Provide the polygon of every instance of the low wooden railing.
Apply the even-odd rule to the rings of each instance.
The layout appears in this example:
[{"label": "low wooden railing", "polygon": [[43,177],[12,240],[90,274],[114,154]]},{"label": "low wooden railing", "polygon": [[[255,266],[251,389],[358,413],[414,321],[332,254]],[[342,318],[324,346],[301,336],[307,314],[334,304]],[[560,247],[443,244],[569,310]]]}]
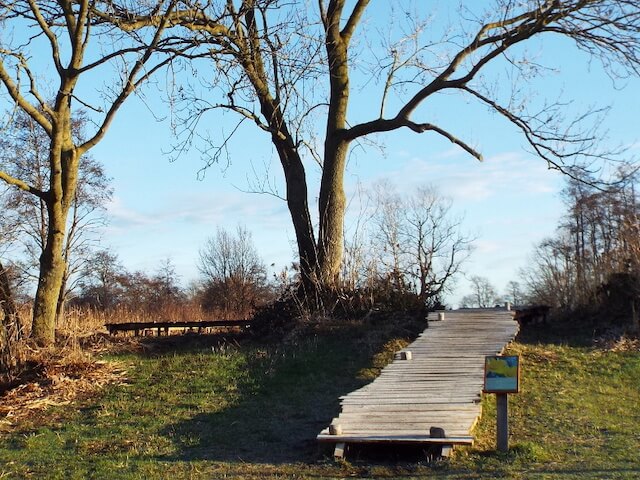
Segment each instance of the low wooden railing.
[{"label": "low wooden railing", "polygon": [[152,331],[156,330],[159,337],[164,330],[165,335],[169,335],[169,330],[176,328],[188,329],[192,332],[195,328],[199,334],[206,328],[231,327],[239,327],[246,328],[251,325],[251,320],[205,320],[201,321],[176,321],[142,322],[114,323],[108,323],[104,326],[112,336],[120,332],[124,332],[133,331],[135,336],[139,336],[141,332]]}]

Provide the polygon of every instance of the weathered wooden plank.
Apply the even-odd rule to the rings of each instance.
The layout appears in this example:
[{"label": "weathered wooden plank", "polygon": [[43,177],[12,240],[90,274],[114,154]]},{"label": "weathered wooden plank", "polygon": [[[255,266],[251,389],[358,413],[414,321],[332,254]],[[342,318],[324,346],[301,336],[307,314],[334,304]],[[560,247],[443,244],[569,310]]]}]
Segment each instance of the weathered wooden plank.
[{"label": "weathered wooden plank", "polygon": [[478,388],[482,387],[482,383],[475,384],[449,383],[443,383],[431,384],[428,382],[404,382],[396,388],[393,388],[391,383],[377,388],[371,388],[355,391],[343,397],[366,395],[376,393],[395,395],[403,395],[410,392],[417,393],[425,391],[429,392],[432,391],[440,392],[454,389],[459,393],[478,392]]},{"label": "weathered wooden plank", "polygon": [[324,441],[340,443],[387,443],[416,444],[432,444],[455,445],[473,445],[473,437],[469,436],[453,436],[442,438],[432,438],[426,435],[369,435],[365,436],[353,435],[346,435],[334,436],[326,434],[321,434],[316,438],[320,441]]},{"label": "weathered wooden plank", "polygon": [[436,400],[445,401],[442,403],[469,403],[479,396],[480,398],[480,392],[475,392],[472,394],[462,394],[455,392],[448,391],[450,392],[443,393],[440,391],[432,391],[420,395],[392,397],[387,395],[376,395],[375,393],[359,395],[355,394],[341,398],[343,403],[367,401],[367,399],[372,400],[379,398],[387,398],[394,401],[399,401],[399,403],[407,403],[407,401],[415,401],[424,403],[424,401],[437,399]]},{"label": "weathered wooden plank", "polygon": [[[423,430],[390,430],[386,429],[374,430],[357,430],[344,432],[340,435],[333,435],[333,441],[341,441],[345,436],[356,437],[389,436],[393,436],[398,439],[403,438],[407,438],[425,436],[430,439],[429,434],[430,428]],[[459,430],[450,430],[446,438],[468,436],[470,436],[467,430],[461,429]]]},{"label": "weathered wooden plank", "polygon": [[[479,404],[467,402],[457,403],[449,402],[451,403],[443,403],[443,405],[435,405],[429,410],[467,410],[471,411],[480,409]],[[368,411],[369,406],[365,404],[363,405],[346,405],[343,407],[343,411]],[[410,404],[408,405],[401,405],[397,406],[398,411],[411,411],[412,409]],[[383,407],[382,410],[395,411],[393,406],[387,407]],[[420,406],[415,408],[421,408]]]},{"label": "weathered wooden plank", "polygon": [[401,426],[404,428],[410,427],[413,429],[424,429],[435,425],[443,427],[452,425],[461,426],[468,430],[475,419],[478,415],[467,416],[455,415],[455,421],[452,414],[448,418],[445,416],[439,416],[412,418],[405,416],[390,416],[386,418],[375,417],[375,418],[362,417],[358,416],[356,417],[341,415],[338,420],[349,426],[348,430],[352,429],[357,425],[365,425],[369,427],[378,426],[390,427]]},{"label": "weathered wooden plank", "polygon": [[461,417],[451,415],[447,416],[438,415],[431,418],[425,417],[413,421],[409,418],[400,416],[396,417],[382,418],[370,418],[357,416],[353,417],[340,415],[336,420],[343,431],[350,431],[359,428],[369,429],[383,426],[387,428],[424,429],[424,426],[445,425],[449,425],[464,426],[467,431],[470,424],[468,419],[476,417],[459,416]]},{"label": "weathered wooden plank", "polygon": [[[342,409],[342,413],[356,413],[361,412],[369,414],[373,412],[405,414],[412,415],[425,411],[424,407],[420,405],[407,404],[403,405],[360,405],[353,404],[349,405],[344,405]],[[444,404],[431,404],[427,411],[438,413],[443,412],[455,414],[459,413],[474,412],[479,415],[482,407],[478,404]]]},{"label": "weathered wooden plank", "polygon": [[471,376],[454,376],[447,378],[443,378],[443,375],[435,376],[416,376],[411,377],[405,376],[380,376],[375,386],[369,385],[357,390],[360,391],[390,388],[390,386],[397,386],[402,387],[407,385],[412,386],[426,385],[441,386],[439,385],[452,387],[459,386],[464,387],[469,385],[474,386],[482,384],[482,380]]},{"label": "weathered wooden plank", "polygon": [[341,416],[339,420],[343,432],[350,432],[356,430],[372,430],[381,428],[394,429],[400,428],[404,430],[424,431],[435,425],[440,427],[447,428],[454,426],[461,428],[465,431],[468,432],[471,425],[476,417],[456,417],[455,419],[439,417],[427,418],[422,418],[414,420],[404,417],[392,417],[387,419],[379,418],[369,420],[365,418],[353,418]]},{"label": "weathered wooden plank", "polygon": [[438,404],[459,403],[472,404],[475,400],[480,401],[480,394],[476,397],[472,396],[439,396],[436,394],[430,394],[417,397],[411,397],[407,398],[397,397],[390,398],[381,396],[361,397],[346,398],[341,401],[341,405],[366,404],[390,405],[397,404],[414,404],[419,405]]},{"label": "weathered wooden plank", "polygon": [[369,398],[373,399],[378,398],[401,399],[416,399],[436,397],[441,398],[448,398],[452,397],[461,398],[474,398],[480,394],[477,388],[472,388],[466,389],[457,387],[455,393],[449,391],[444,393],[442,388],[435,387],[419,391],[415,391],[397,392],[389,390],[380,391],[376,389],[366,392],[354,392],[344,397],[340,397],[341,400],[350,399]]},{"label": "weathered wooden plank", "polygon": [[476,388],[483,383],[481,382],[471,380],[465,381],[459,380],[451,381],[427,380],[399,381],[382,381],[375,386],[370,386],[364,387],[351,393],[374,391],[388,391],[390,392],[402,390],[411,390],[421,387],[435,389],[442,387],[463,389]]},{"label": "weathered wooden plank", "polygon": [[425,386],[416,385],[412,388],[392,389],[393,388],[373,389],[353,392],[340,399],[373,396],[388,396],[392,398],[418,396],[433,394],[440,394],[444,389],[445,391],[455,389],[458,396],[463,394],[475,396],[482,387],[482,384],[469,386],[468,387],[452,384],[447,385],[423,385]]},{"label": "weathered wooden plank", "polygon": [[389,410],[380,412],[376,411],[344,411],[340,413],[339,418],[364,418],[372,420],[380,419],[385,420],[389,418],[406,418],[410,420],[419,420],[423,418],[445,418],[450,414],[455,414],[455,418],[462,417],[475,417],[478,413],[477,409],[469,409],[465,412],[464,410],[457,410],[444,408],[434,409],[433,410],[413,412],[409,414],[405,411],[400,410],[398,411]]}]

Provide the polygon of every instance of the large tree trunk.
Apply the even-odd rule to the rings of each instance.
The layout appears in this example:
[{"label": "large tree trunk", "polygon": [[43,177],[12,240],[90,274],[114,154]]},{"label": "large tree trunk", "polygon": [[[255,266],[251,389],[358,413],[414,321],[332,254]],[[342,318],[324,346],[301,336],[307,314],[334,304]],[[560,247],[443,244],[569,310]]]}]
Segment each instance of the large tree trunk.
[{"label": "large tree trunk", "polygon": [[344,221],[346,209],[346,196],[344,190],[344,174],[348,147],[348,143],[337,139],[333,136],[328,136],[325,146],[325,159],[319,197],[319,218],[320,222],[318,246],[319,258],[319,274],[321,285],[325,288],[331,290],[337,288],[339,280],[343,256],[344,240]]},{"label": "large tree trunk", "polygon": [[55,332],[58,304],[64,277],[67,267],[64,255],[64,245],[67,217],[76,192],[79,156],[73,144],[69,108],[66,99],[62,98],[59,105],[60,124],[52,139],[50,158],[51,169],[50,174],[50,189],[46,198],[48,219],[47,240],[40,259],[40,276],[34,302],[33,320],[31,338],[40,346],[52,345],[55,341]]},{"label": "large tree trunk", "polygon": [[21,328],[6,269],[0,264],[0,381],[4,381],[9,380],[15,369],[18,362],[18,356],[16,347],[21,335]]},{"label": "large tree trunk", "polygon": [[[62,218],[53,219],[50,214],[49,236],[40,260],[40,269],[39,280],[34,302],[33,321],[31,337],[40,346],[52,345],[55,341],[55,330],[58,304],[65,268],[65,261],[62,254],[62,248],[64,237],[64,222]],[[57,230],[55,224],[62,225]]]},{"label": "large tree trunk", "polygon": [[308,204],[308,191],[305,170],[301,158],[293,145],[286,142],[274,140],[285,175],[287,194],[287,205],[291,216],[296,238],[300,263],[299,267],[303,288],[308,295],[316,290],[318,260],[317,257],[314,232]]},{"label": "large tree trunk", "polygon": [[330,78],[330,97],[325,140],[324,162],[319,197],[319,230],[318,249],[320,281],[323,287],[333,290],[338,287],[344,247],[344,220],[346,208],[346,198],[344,190],[344,175],[348,151],[350,142],[344,138],[344,132],[347,125],[347,111],[349,95],[348,45],[350,38],[350,32],[340,32],[340,18],[344,2],[338,1],[329,3],[326,28],[326,46]]}]

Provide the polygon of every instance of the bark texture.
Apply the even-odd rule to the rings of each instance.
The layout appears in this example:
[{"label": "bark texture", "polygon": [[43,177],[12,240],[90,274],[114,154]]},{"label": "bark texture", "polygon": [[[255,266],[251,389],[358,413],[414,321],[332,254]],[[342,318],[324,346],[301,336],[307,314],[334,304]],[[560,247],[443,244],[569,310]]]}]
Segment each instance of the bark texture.
[{"label": "bark texture", "polygon": [[78,79],[72,76],[65,81],[66,88],[58,94],[54,108],[49,158],[50,166],[49,190],[43,195],[47,208],[48,220],[46,241],[40,260],[40,268],[38,285],[34,302],[33,322],[31,337],[40,346],[52,345],[55,341],[55,331],[57,316],[58,303],[65,273],[67,267],[64,252],[67,217],[76,193],[80,154],[73,142],[71,115],[71,97],[62,92],[72,91]]},{"label": "bark texture", "polygon": [[14,372],[19,361],[17,347],[21,334],[21,328],[18,317],[17,310],[12,294],[8,275],[6,270],[0,262],[0,381],[5,381],[10,380]]}]

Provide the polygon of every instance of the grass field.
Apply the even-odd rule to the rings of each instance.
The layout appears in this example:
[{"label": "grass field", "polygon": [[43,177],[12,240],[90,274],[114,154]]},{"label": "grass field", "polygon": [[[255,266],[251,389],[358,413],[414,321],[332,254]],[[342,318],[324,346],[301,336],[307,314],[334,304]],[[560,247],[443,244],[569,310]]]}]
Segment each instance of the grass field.
[{"label": "grass field", "polygon": [[198,478],[469,478],[640,478],[640,353],[608,351],[556,339],[523,339],[511,345],[510,351],[522,355],[523,392],[510,397],[511,451],[501,455],[494,451],[495,406],[491,395],[484,398],[484,415],[476,430],[477,442],[473,448],[458,450],[451,459],[429,465],[417,449],[351,449],[347,461],[334,463],[330,451],[319,448],[314,437],[339,411],[338,397],[369,381],[397,350],[422,328],[418,323],[395,323],[363,324],[354,323],[321,331],[310,331],[286,342],[264,342],[243,338],[237,341],[210,336],[187,340],[174,337],[157,340],[142,352],[113,354],[106,358],[127,367],[127,382],[107,387],[98,395],[71,405],[47,409],[46,415],[35,416],[0,436],[0,478],[93,478],[97,479]]}]

